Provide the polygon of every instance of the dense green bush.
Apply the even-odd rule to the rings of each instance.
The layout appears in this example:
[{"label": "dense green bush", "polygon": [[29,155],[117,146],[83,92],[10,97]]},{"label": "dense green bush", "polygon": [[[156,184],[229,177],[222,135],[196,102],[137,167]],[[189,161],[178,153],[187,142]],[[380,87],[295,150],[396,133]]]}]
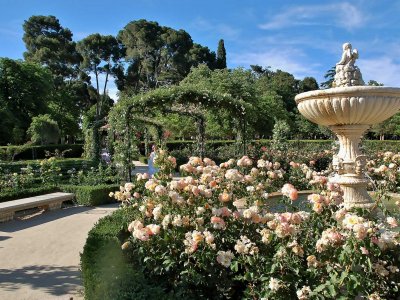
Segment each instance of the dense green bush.
[{"label": "dense green bush", "polygon": [[43,115],[39,115],[32,118],[32,121],[27,131],[28,135],[31,137],[31,141],[36,144],[56,144],[60,137],[60,129],[56,121],[52,119],[48,113]]},{"label": "dense green bush", "polygon": [[73,185],[86,185],[91,186],[105,184],[115,184],[120,182],[121,178],[117,174],[117,170],[110,165],[105,165],[100,163],[97,168],[93,167],[87,170],[82,169],[77,171],[74,167],[68,171],[69,179],[69,183]]},{"label": "dense green bush", "polygon": [[140,162],[146,164],[148,163],[148,158],[144,156],[140,156],[139,159]]},{"label": "dense green bush", "polygon": [[43,186],[28,188],[20,189],[8,190],[4,190],[0,192],[0,202],[4,202],[18,199],[31,197],[44,194],[51,193],[59,191],[57,187],[49,185],[43,185]]},{"label": "dense green bush", "polygon": [[102,184],[104,185],[88,186],[83,186],[65,185],[61,186],[61,190],[65,192],[70,192],[75,194],[75,198],[78,204],[83,205],[95,206],[98,205],[115,202],[112,198],[109,197],[109,192],[113,192],[117,189],[119,189],[119,185],[115,184],[110,185]]},{"label": "dense green bush", "polygon": [[[46,151],[49,151],[51,153],[55,153],[57,149],[60,153],[64,151],[64,158],[78,158],[82,157],[83,149],[83,144],[54,144],[52,145],[33,145],[11,146],[0,146],[0,160],[6,160],[4,161],[13,160],[25,160],[42,159],[46,157]],[[69,149],[71,151],[65,151]]]},{"label": "dense green bush", "polygon": [[119,209],[111,215],[103,218],[90,231],[81,256],[81,265],[82,275],[85,291],[85,299],[92,300],[102,299],[106,300],[139,299],[169,299],[160,286],[151,284],[146,281],[143,274],[136,271],[126,261],[120,246],[122,240],[126,238],[121,235],[123,228],[130,220],[129,213],[129,209]]},{"label": "dense green bush", "polygon": [[[94,162],[90,160],[77,158],[68,158],[56,160],[56,166],[60,167],[62,175],[67,175],[69,170],[73,169],[80,170],[84,169],[88,169],[95,166]],[[40,160],[29,160],[25,161],[5,162],[0,162],[0,166],[3,170],[7,170],[10,172],[14,173],[19,173],[21,170],[21,168],[25,168],[29,165],[36,169],[40,169]]]},{"label": "dense green bush", "polygon": [[368,155],[373,154],[377,152],[384,152],[389,151],[398,152],[400,149],[400,141],[394,140],[386,140],[382,141],[378,140],[364,140],[362,143],[364,149],[367,153]]}]

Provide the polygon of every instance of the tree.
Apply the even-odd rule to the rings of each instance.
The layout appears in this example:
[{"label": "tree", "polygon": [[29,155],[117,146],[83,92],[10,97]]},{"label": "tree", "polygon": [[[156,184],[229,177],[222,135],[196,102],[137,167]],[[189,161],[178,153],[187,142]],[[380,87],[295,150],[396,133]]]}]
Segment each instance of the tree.
[{"label": "tree", "polygon": [[286,106],[286,110],[290,112],[295,110],[297,106],[294,100],[295,96],[299,91],[298,84],[299,86],[299,81],[295,79],[293,75],[284,71],[278,70],[274,72],[267,72],[259,77],[258,84],[262,89],[276,92],[282,99]]},{"label": "tree", "polygon": [[304,79],[300,81],[298,85],[298,89],[299,93],[315,90],[318,90],[319,88],[318,84],[315,78],[311,77],[305,77]]},{"label": "tree", "polygon": [[23,40],[25,43],[27,50],[24,54],[24,58],[30,62],[36,62],[48,66],[55,79],[56,85],[62,84],[63,79],[67,79],[76,78],[78,75],[77,65],[81,59],[75,48],[75,42],[72,41],[72,32],[67,28],[62,27],[56,17],[52,16],[44,16],[38,15],[36,16],[32,16],[27,20],[23,24],[24,33]]},{"label": "tree", "polygon": [[120,65],[115,72],[118,89],[128,94],[134,94],[163,86],[168,86],[179,83],[190,71],[191,67],[204,63],[211,68],[215,68],[215,53],[211,51],[206,47],[193,43],[191,36],[185,30],[176,30],[169,27],[161,26],[156,22],[153,22],[142,19],[128,23],[118,34],[117,38],[122,44],[125,51],[125,59],[126,63]]},{"label": "tree", "polygon": [[[48,102],[51,96],[51,92],[53,89],[53,81],[50,72],[46,69],[34,63],[20,61],[7,58],[0,58],[0,103],[1,107],[0,112],[0,133],[1,131],[0,143],[4,144],[12,142],[21,142],[25,140],[25,133],[29,126],[33,117],[39,114],[47,113],[48,109]],[[14,140],[13,133],[18,133]]]},{"label": "tree", "polygon": [[223,69],[227,68],[226,57],[226,52],[223,39],[220,39],[218,44],[216,66],[217,69]]},{"label": "tree", "polygon": [[124,89],[129,85],[134,91],[136,93],[142,90],[148,90],[160,86],[159,79],[160,71],[161,73],[163,48],[165,46],[165,42],[163,39],[164,29],[156,22],[152,22],[142,19],[137,21],[133,21],[127,24],[118,34],[118,40],[120,40],[126,49],[126,60],[129,64],[128,71],[136,73],[134,77],[129,73],[125,76],[135,82],[125,81]]},{"label": "tree", "polygon": [[378,136],[380,140],[385,140],[385,136],[389,135],[390,136],[400,136],[400,113],[398,113],[386,120],[381,123],[373,125],[371,129],[371,132]]},{"label": "tree", "polygon": [[334,77],[336,73],[336,68],[334,65],[332,68],[328,70],[324,76],[324,78],[327,80],[319,85],[324,89],[331,88],[334,80]]},{"label": "tree", "polygon": [[32,123],[31,123],[27,132],[31,138],[32,142],[36,144],[53,144],[58,142],[60,135],[60,131],[57,122],[52,119],[50,115],[47,114],[43,115],[39,115],[32,118]]},{"label": "tree", "polygon": [[[207,89],[224,94],[228,94],[236,99],[240,99],[250,104],[253,109],[246,111],[247,130],[259,136],[271,136],[275,118],[287,120],[288,116],[282,97],[278,95],[274,90],[267,89],[265,85],[259,83],[259,78],[254,72],[240,68],[230,70],[226,69],[218,70],[210,70],[206,65],[200,65],[196,68],[193,68],[187,77],[181,83],[181,85],[194,85],[201,90]],[[231,130],[236,127],[233,118],[222,110],[219,114],[206,114],[207,122],[207,134],[213,137],[232,137],[235,133]]]},{"label": "tree", "polygon": [[211,51],[210,50],[209,48],[196,43],[194,43],[192,48],[190,49],[189,54],[190,60],[190,64],[192,67],[196,67],[201,64],[205,64],[208,68],[212,70],[215,68],[216,56],[215,52]]},{"label": "tree", "polygon": [[384,84],[380,83],[376,82],[378,81],[373,80],[369,80],[367,84],[369,86],[384,86]]},{"label": "tree", "polygon": [[[80,53],[83,59],[81,63],[81,68],[95,75],[96,87],[98,98],[96,109],[97,115],[101,115],[102,105],[106,97],[107,86],[110,74],[122,56],[122,49],[116,38],[110,35],[105,36],[97,33],[96,34],[92,34],[77,43],[77,51]],[[100,89],[99,78],[100,74],[105,74],[105,81],[101,91]],[[103,97],[100,97],[102,92]]]}]

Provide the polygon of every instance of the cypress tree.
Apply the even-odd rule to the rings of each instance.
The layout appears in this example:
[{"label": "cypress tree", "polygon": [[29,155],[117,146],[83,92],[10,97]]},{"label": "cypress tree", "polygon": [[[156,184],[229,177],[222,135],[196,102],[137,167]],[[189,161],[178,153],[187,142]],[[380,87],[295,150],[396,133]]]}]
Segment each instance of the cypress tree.
[{"label": "cypress tree", "polygon": [[223,69],[227,68],[226,59],[226,52],[223,39],[220,39],[218,45],[217,53],[216,68],[219,69]]}]

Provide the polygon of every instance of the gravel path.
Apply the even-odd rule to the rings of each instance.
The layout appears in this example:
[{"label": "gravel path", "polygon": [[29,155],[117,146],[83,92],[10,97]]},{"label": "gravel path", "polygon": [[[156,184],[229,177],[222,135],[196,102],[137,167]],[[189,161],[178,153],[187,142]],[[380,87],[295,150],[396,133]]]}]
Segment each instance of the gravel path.
[{"label": "gravel path", "polygon": [[43,213],[24,220],[16,220],[0,224],[0,299],[36,300],[53,299],[83,299],[83,294],[79,268],[80,256],[87,237],[88,232],[99,219],[109,214],[117,208],[119,204],[113,204],[94,208],[88,207],[71,207]]}]

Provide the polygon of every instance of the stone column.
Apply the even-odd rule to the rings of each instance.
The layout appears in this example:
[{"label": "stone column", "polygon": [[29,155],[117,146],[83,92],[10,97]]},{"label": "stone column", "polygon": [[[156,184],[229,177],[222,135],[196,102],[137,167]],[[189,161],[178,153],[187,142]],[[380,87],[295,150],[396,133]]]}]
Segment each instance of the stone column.
[{"label": "stone column", "polygon": [[340,145],[339,153],[333,157],[333,166],[337,174],[329,181],[340,184],[344,192],[344,203],[346,208],[358,207],[363,208],[371,208],[374,204],[374,202],[367,192],[367,186],[369,182],[365,175],[366,156],[361,153],[359,149],[359,144],[364,133],[369,127],[369,125],[355,125],[341,125],[330,126],[328,127],[337,135]]}]

